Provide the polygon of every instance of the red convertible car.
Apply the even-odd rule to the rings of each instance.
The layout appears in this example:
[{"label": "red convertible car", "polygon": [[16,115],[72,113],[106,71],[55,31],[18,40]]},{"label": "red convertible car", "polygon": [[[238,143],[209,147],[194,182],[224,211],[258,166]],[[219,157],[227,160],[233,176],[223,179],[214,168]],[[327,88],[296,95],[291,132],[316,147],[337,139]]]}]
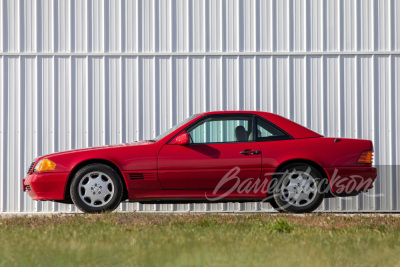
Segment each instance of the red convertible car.
[{"label": "red convertible car", "polygon": [[154,139],[132,143],[75,150],[51,154],[39,157],[31,165],[27,175],[23,181],[23,189],[35,200],[50,200],[65,203],[73,203],[84,212],[98,212],[114,210],[124,200],[146,203],[236,202],[263,201],[269,202],[277,211],[302,213],[314,211],[326,197],[347,196],[356,195],[371,188],[377,176],[377,169],[372,167],[373,155],[373,143],[368,140],[337,138],[327,138],[285,118],[271,113],[251,111],[223,111],[195,114]]}]

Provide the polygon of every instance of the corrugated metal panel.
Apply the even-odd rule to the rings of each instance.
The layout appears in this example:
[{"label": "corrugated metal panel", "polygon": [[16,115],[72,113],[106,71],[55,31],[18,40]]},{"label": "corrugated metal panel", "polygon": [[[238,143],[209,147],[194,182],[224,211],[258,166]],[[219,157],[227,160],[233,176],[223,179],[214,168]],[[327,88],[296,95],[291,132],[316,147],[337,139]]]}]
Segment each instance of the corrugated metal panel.
[{"label": "corrugated metal panel", "polygon": [[[58,151],[152,138],[192,114],[212,110],[263,110],[281,114],[325,135],[373,139],[376,150],[376,164],[391,166],[380,170],[380,177],[372,193],[384,195],[378,199],[367,195],[346,199],[326,199],[320,210],[334,211],[400,211],[399,184],[400,164],[400,33],[399,2],[386,0],[352,1],[335,0],[331,1],[224,0],[174,1],[55,1],[49,0],[17,1],[7,0],[0,4],[0,178],[0,212],[32,211],[75,211],[75,207],[47,202],[34,202],[21,192],[21,180],[34,157]],[[140,205],[136,203],[122,203],[120,210],[164,211],[260,211],[261,207],[270,208],[268,204],[244,203],[169,205]]]}]

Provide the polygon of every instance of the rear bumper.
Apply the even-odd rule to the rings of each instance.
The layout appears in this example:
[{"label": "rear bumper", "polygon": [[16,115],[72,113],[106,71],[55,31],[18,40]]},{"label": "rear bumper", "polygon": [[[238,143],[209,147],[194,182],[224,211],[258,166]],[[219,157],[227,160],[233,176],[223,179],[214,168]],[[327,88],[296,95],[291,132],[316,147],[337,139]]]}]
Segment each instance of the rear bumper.
[{"label": "rear bumper", "polygon": [[345,194],[343,195],[359,192],[365,191],[369,189],[373,188],[373,184],[377,177],[377,169],[373,167],[339,167],[335,168],[326,168],[331,187],[331,192],[335,194]]},{"label": "rear bumper", "polygon": [[23,180],[23,190],[27,192],[34,200],[60,200],[64,199],[65,188],[70,172],[58,172],[56,173],[42,173],[38,174],[34,173],[26,176]]}]

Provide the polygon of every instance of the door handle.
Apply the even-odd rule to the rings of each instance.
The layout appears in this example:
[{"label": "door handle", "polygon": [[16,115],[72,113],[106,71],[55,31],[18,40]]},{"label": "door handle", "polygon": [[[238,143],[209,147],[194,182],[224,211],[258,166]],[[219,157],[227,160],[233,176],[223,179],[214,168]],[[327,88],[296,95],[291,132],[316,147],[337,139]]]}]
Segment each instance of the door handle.
[{"label": "door handle", "polygon": [[249,155],[257,154],[261,154],[261,151],[246,150],[242,151],[241,150],[240,154]]}]

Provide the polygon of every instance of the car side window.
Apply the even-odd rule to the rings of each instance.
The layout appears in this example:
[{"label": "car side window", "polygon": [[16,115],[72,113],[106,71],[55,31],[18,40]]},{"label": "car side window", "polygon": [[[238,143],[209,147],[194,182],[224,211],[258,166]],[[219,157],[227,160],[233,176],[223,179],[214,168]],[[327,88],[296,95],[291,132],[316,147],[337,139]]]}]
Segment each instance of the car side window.
[{"label": "car side window", "polygon": [[257,140],[260,141],[284,140],[290,139],[290,136],[289,136],[284,132],[279,129],[269,122],[263,119],[259,118],[257,118]]},{"label": "car side window", "polygon": [[201,121],[197,124],[193,126],[185,131],[190,134],[191,139],[191,143],[195,144],[218,143],[241,142],[247,142],[251,134],[252,126],[252,117],[217,117],[213,118],[207,118]]}]

